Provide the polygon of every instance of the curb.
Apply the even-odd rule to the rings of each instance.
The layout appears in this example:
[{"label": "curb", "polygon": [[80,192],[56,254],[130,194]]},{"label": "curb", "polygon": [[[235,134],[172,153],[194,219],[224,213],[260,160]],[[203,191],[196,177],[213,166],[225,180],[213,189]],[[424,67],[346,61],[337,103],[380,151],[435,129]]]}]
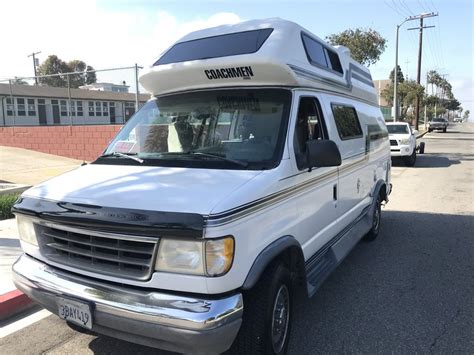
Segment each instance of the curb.
[{"label": "curb", "polygon": [[34,305],[33,301],[29,298],[22,292],[18,290],[14,290],[0,296],[0,321],[3,321],[33,306]]},{"label": "curb", "polygon": [[421,138],[428,133],[428,131],[424,131],[424,132],[416,136],[418,137],[416,137],[417,139]]}]

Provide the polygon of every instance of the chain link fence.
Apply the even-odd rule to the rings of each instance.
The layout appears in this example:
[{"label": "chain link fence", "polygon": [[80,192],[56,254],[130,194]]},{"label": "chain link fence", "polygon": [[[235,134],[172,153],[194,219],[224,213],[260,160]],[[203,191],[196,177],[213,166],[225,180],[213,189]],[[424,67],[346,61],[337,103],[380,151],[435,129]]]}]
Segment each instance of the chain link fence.
[{"label": "chain link fence", "polygon": [[[139,93],[138,75],[141,68],[135,64],[134,66],[77,72],[6,79],[0,80],[0,127],[23,126],[92,125],[123,124],[149,99],[149,95]],[[108,80],[84,85],[87,76],[92,73],[103,79]],[[129,92],[130,87],[127,83],[131,82],[135,92]],[[51,84],[60,85],[63,87],[51,86]]]}]

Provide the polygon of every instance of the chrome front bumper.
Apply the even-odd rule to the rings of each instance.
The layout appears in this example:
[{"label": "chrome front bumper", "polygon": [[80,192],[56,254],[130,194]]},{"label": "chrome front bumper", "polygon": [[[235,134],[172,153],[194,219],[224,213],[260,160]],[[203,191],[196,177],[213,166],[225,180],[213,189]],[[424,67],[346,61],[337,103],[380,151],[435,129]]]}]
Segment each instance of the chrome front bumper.
[{"label": "chrome front bumper", "polygon": [[209,298],[191,297],[115,285],[75,275],[50,266],[24,254],[13,264],[14,282],[17,287],[35,301],[53,313],[58,314],[57,297],[69,297],[92,304],[93,331],[137,343],[167,350],[185,353],[221,353],[229,348],[238,332],[242,321],[243,304],[242,295],[238,293],[222,298]]}]

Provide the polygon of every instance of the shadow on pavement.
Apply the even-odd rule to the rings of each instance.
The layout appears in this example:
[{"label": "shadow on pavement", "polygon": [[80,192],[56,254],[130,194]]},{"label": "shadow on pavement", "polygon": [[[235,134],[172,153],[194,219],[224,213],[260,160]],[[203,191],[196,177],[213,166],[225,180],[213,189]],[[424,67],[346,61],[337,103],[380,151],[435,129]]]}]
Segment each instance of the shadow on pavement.
[{"label": "shadow on pavement", "polygon": [[[453,165],[461,163],[459,159],[453,159],[447,156],[440,154],[430,154],[424,153],[426,154],[418,154],[415,166],[410,168],[447,168]],[[392,166],[406,166],[403,158],[397,157],[392,157]]]},{"label": "shadow on pavement", "polygon": [[289,354],[339,353],[443,353],[473,353],[472,333],[473,325],[474,263],[473,265],[474,241],[471,234],[474,229],[474,216],[392,211],[383,211],[381,231],[377,240],[371,243],[360,243],[328,279],[312,299],[300,299],[296,306]]},{"label": "shadow on pavement", "polygon": [[110,337],[101,335],[97,337],[89,343],[89,349],[95,354],[99,354],[106,355],[104,354],[117,355],[127,355],[131,354],[138,355],[173,355],[178,353],[174,353],[144,346],[131,343],[125,341]]}]

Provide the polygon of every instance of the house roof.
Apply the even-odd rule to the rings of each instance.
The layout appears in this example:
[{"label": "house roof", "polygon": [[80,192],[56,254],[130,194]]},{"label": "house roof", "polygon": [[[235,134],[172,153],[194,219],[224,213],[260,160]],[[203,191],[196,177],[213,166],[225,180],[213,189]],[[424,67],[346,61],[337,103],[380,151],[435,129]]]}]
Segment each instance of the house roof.
[{"label": "house roof", "polygon": [[[50,98],[68,98],[68,92],[67,88],[62,88],[43,86],[21,85],[13,84],[11,85],[13,96]],[[135,101],[135,93],[122,93],[103,91],[97,91],[78,89],[71,89],[71,99],[96,100],[125,101]],[[10,96],[10,85],[0,83],[0,96]],[[150,98],[150,94],[139,94],[139,102],[145,102]]]}]

